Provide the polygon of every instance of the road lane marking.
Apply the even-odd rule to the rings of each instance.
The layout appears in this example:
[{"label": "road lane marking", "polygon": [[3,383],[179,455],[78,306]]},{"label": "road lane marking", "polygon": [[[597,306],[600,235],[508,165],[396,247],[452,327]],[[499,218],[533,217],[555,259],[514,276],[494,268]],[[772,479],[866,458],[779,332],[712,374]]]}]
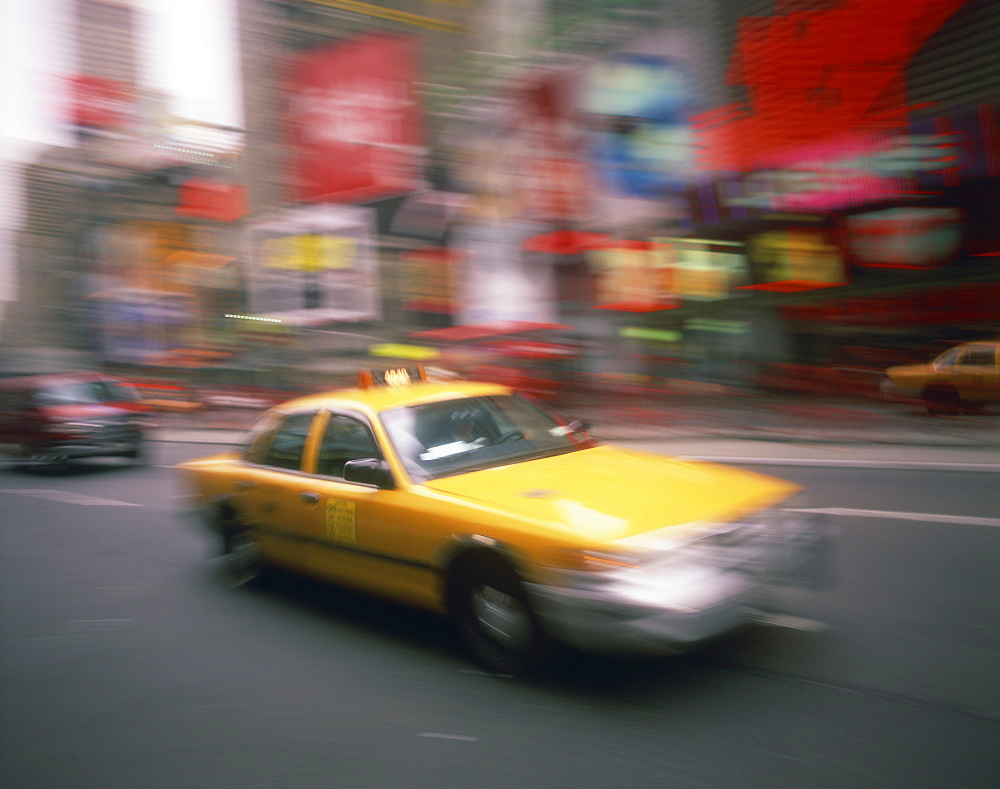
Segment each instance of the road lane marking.
[{"label": "road lane marking", "polygon": [[84,506],[144,506],[139,504],[117,500],[108,499],[52,489],[0,489],[0,493],[4,493],[27,496],[40,499]]},{"label": "road lane marking", "polygon": [[765,612],[758,612],[753,615],[753,621],[763,625],[810,632],[823,632],[829,629],[829,625],[821,621],[797,616]]},{"label": "road lane marking", "polygon": [[471,742],[475,742],[479,740],[478,737],[440,733],[426,732],[418,735],[418,737],[454,740]]},{"label": "road lane marking", "polygon": [[830,507],[832,508],[799,508],[789,510],[796,512],[810,513],[849,517],[867,517],[936,523],[996,527],[1000,527],[1000,518],[994,518],[924,513],[903,512]]}]

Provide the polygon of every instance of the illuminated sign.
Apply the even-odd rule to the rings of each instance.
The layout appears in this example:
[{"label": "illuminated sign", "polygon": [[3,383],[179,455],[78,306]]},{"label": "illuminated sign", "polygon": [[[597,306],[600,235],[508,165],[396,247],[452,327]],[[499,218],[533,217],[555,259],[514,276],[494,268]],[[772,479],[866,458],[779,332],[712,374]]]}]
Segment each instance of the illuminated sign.
[{"label": "illuminated sign", "polygon": [[846,217],[842,225],[842,243],[852,262],[858,265],[903,268],[931,268],[949,263],[960,251],[963,237],[964,223],[961,212],[956,208],[899,207]]},{"label": "illuminated sign", "polygon": [[81,127],[112,127],[125,125],[134,119],[136,111],[136,101],[134,88],[126,82],[88,75],[80,75],[67,80],[69,96],[69,113],[71,122]]},{"label": "illuminated sign", "polygon": [[458,257],[456,253],[444,248],[425,248],[404,253],[400,262],[399,280],[403,307],[411,311],[438,314],[453,314],[457,311],[458,275]]},{"label": "illuminated sign", "polygon": [[648,242],[636,241],[607,241],[603,247],[587,251],[588,262],[597,275],[597,308],[635,312],[648,312],[681,307],[681,301],[711,301],[733,296],[733,289],[749,283],[749,267],[742,243],[716,240],[658,237]]},{"label": "illuminated sign", "polygon": [[247,311],[252,314],[278,318],[291,327],[318,326],[328,322],[350,320],[368,320],[380,314],[379,281],[372,229],[374,218],[374,210],[345,206],[315,205],[279,213],[264,221],[252,224],[249,228],[253,258],[245,268],[248,282]]},{"label": "illuminated sign", "polygon": [[964,4],[965,0],[908,0],[894,3],[883,0],[846,0],[823,10],[740,18],[737,42],[727,75],[727,82],[744,86],[750,99],[746,104],[735,103],[701,114],[693,119],[700,151],[699,165],[707,170],[745,171],[768,166],[770,157],[865,127],[882,131],[902,128],[906,125],[905,69],[916,52]]},{"label": "illuminated sign", "polygon": [[422,364],[381,370],[366,369],[358,372],[358,388],[386,387],[391,388],[403,388],[415,382],[422,382],[427,380],[425,369]]},{"label": "illuminated sign", "polygon": [[200,179],[189,179],[180,186],[177,214],[219,221],[231,222],[241,218],[247,213],[245,187],[237,184],[211,181]]},{"label": "illuminated sign", "polygon": [[688,80],[679,65],[668,58],[646,54],[622,53],[595,65],[589,74],[581,109],[602,120],[594,125],[591,151],[596,169],[605,185],[612,193],[625,197],[659,199],[682,190],[691,159],[691,143],[687,117],[687,106],[691,98]]},{"label": "illuminated sign", "polygon": [[287,118],[292,157],[294,198],[301,201],[362,202],[418,189],[423,165],[422,133],[414,86],[417,70],[416,43],[410,36],[370,35],[350,42],[322,45],[292,58],[289,64],[287,90],[289,97]]},{"label": "illuminated sign", "polygon": [[749,269],[743,243],[689,238],[670,239],[653,239],[670,245],[661,244],[657,248],[663,255],[667,249],[673,249],[673,286],[684,301],[713,301],[731,296],[733,289],[749,282]]},{"label": "illuminated sign", "polygon": [[721,201],[725,206],[754,208],[767,211],[798,211],[822,213],[853,205],[861,205],[894,198],[914,190],[916,176],[952,168],[957,158],[958,136],[953,134],[925,135],[898,135],[893,138],[856,134],[840,141],[796,150],[773,166],[744,175],[739,181],[739,194],[726,195]]},{"label": "illuminated sign", "polygon": [[357,239],[314,233],[304,233],[264,239],[262,246],[262,263],[263,267],[303,271],[316,271],[351,268],[355,254]]},{"label": "illuminated sign", "polygon": [[756,234],[749,239],[747,247],[754,283],[742,288],[780,292],[792,292],[843,285],[847,280],[843,259],[837,247],[828,241],[825,232],[806,228],[790,228]]},{"label": "illuminated sign", "polygon": [[588,262],[598,276],[596,308],[634,312],[650,312],[679,306],[673,281],[674,265],[668,250],[657,250],[653,242],[623,241],[609,242],[607,248],[592,250],[587,253]]}]

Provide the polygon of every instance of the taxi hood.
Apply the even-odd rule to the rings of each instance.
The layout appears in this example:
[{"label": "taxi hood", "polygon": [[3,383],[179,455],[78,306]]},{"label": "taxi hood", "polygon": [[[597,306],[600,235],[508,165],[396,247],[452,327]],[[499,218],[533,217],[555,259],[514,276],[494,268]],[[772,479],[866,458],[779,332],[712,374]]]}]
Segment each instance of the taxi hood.
[{"label": "taxi hood", "polygon": [[579,538],[608,542],[675,525],[734,520],[775,504],[799,490],[797,484],[720,464],[690,461],[604,446],[428,481],[424,486],[438,493],[498,512],[526,519],[546,528],[571,531]]}]

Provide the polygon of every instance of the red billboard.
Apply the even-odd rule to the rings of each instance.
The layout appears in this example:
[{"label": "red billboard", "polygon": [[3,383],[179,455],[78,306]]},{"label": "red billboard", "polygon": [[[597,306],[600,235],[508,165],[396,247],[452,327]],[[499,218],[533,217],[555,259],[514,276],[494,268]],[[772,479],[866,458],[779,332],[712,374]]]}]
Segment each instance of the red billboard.
[{"label": "red billboard", "polygon": [[180,186],[177,210],[177,215],[196,217],[219,221],[230,222],[240,219],[247,213],[245,188],[238,184],[211,181],[203,179],[188,179]]},{"label": "red billboard", "polygon": [[350,41],[322,45],[290,58],[287,71],[288,100],[286,118],[291,159],[291,195],[297,201],[358,203],[419,189],[423,162],[422,133],[414,86],[417,70],[416,40],[409,36],[371,35]]},{"label": "red billboard", "polygon": [[906,128],[908,110],[905,89],[905,73],[911,59],[967,0],[844,0],[821,10],[802,10],[796,2],[778,2],[774,15],[741,17],[735,47],[725,81],[744,86],[749,100],[699,114],[692,119],[701,152],[699,166],[709,170],[748,171],[769,165],[772,157],[862,128],[888,131]]},{"label": "red billboard", "polygon": [[79,127],[113,127],[125,125],[132,120],[135,114],[135,92],[129,83],[88,75],[79,75],[67,79],[68,105],[69,121]]}]

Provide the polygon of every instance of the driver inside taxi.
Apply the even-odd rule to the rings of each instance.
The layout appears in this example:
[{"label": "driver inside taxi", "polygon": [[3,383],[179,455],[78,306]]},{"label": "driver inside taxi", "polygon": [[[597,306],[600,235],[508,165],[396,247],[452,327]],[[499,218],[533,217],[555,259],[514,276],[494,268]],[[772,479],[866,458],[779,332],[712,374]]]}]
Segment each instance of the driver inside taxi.
[{"label": "driver inside taxi", "polygon": [[463,410],[453,414],[451,418],[452,426],[452,432],[454,440],[462,442],[466,444],[474,444],[481,445],[486,442],[486,437],[482,435],[483,431],[471,411]]}]

